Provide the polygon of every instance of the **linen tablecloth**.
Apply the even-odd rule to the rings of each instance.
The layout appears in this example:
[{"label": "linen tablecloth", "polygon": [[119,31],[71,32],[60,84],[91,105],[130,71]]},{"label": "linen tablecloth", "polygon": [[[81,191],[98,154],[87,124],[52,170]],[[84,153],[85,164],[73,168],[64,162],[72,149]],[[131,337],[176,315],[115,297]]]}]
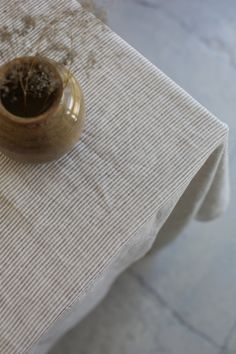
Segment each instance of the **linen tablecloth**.
[{"label": "linen tablecloth", "polygon": [[[27,0],[18,2],[18,11],[11,0],[3,0],[1,4],[0,25],[14,26],[19,15],[19,5],[24,14],[55,16],[68,10],[76,11],[76,19],[65,25],[58,34],[62,42],[67,29],[73,34],[74,48],[79,52],[74,71],[84,90],[87,114],[85,130],[79,143],[71,153],[58,161],[42,165],[26,165],[11,161],[0,153],[0,353],[9,354],[29,353],[45,353],[56,339],[90,311],[106,293],[117,275],[155,246],[156,237],[164,243],[178,233],[192,217],[205,220],[216,217],[225,209],[228,199],[227,126],[222,123],[155,67],[97,19],[80,7],[77,2],[66,0]],[[18,51],[18,55],[24,54],[24,50],[37,35],[37,28],[32,31],[29,41]],[[6,43],[0,43],[4,50]]]}]

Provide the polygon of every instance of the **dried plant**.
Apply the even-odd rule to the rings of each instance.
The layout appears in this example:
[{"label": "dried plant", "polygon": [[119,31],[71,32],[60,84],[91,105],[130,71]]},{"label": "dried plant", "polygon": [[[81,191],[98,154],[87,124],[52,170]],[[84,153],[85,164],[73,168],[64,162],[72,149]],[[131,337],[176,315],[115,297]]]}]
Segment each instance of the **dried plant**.
[{"label": "dried plant", "polygon": [[[68,78],[62,83],[66,86],[69,80],[72,71],[72,66],[78,56],[74,46],[74,40],[71,29],[76,23],[80,9],[65,9],[51,19],[51,15],[34,15],[23,13],[20,8],[20,1],[16,0],[14,10],[19,7],[18,18],[9,25],[0,26],[0,59],[3,63],[19,56],[31,56],[32,60],[27,63],[21,64],[17,63],[5,77],[0,79],[0,99],[6,108],[11,107],[11,112],[27,116],[33,115],[32,106],[28,102],[34,102],[33,107],[38,98],[43,110],[47,108],[58,89],[59,84],[53,73],[49,71],[46,66],[40,66],[34,58],[47,57],[54,59],[60,64],[68,67]],[[91,12],[101,20],[105,22],[107,18],[105,9],[101,6],[97,6],[94,0],[82,0],[81,4],[84,9]],[[90,52],[87,65],[91,67],[95,64],[96,59],[92,57]],[[87,24],[85,19],[84,25],[85,31]],[[59,35],[63,30],[63,38]]]},{"label": "dried plant", "polygon": [[37,63],[33,63],[34,60],[32,56],[32,60],[28,62],[16,62],[11,69],[6,75],[2,81],[0,92],[1,99],[3,104],[11,113],[21,116],[29,117],[38,115],[46,110],[50,106],[58,92],[60,86],[60,82],[53,72],[47,66]]},{"label": "dried plant", "polygon": [[105,8],[104,7],[97,4],[96,3],[94,0],[80,0],[81,5],[88,11],[92,13],[103,22],[106,23],[107,23],[107,12]]}]

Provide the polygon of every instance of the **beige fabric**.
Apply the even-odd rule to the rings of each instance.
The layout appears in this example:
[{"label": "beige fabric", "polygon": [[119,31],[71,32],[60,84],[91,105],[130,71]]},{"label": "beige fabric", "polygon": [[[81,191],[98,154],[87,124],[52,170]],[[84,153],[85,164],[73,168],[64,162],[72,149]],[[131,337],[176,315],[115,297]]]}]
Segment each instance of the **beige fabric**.
[{"label": "beige fabric", "polygon": [[[224,210],[228,199],[227,158],[228,128],[115,34],[90,15],[80,9],[75,22],[66,25],[66,31],[71,26],[76,48],[81,54],[76,63],[75,72],[83,87],[86,99],[87,115],[86,127],[80,143],[68,156],[50,164],[35,166],[16,163],[0,155],[0,353],[15,354],[31,352],[44,353],[54,340],[88,312],[102,298],[117,275],[149,250],[154,243],[158,230],[163,241],[167,234],[173,236],[193,217],[206,220],[216,216]],[[26,0],[21,2],[24,13],[58,14],[68,8],[80,8],[76,1],[52,0]],[[14,22],[14,8],[8,13],[11,1],[2,0],[1,24]],[[97,57],[91,66],[91,54]],[[62,40],[65,33],[62,29],[60,36]],[[86,22],[86,31],[80,25]]]}]

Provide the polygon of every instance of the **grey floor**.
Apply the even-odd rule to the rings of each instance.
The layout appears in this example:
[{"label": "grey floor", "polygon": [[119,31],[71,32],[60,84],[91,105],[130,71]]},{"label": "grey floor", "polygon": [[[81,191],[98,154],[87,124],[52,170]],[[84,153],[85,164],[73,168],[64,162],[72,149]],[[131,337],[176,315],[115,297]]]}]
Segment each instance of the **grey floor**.
[{"label": "grey floor", "polygon": [[236,161],[235,157],[236,147],[236,0],[115,0],[114,4],[110,7],[109,20],[111,27],[221,119],[228,123],[231,131],[230,148],[230,160],[232,185],[231,204],[226,214],[216,221],[202,224],[193,222],[177,240],[154,256],[148,257],[137,264],[120,277],[103,303],[55,347],[50,354],[236,354],[236,184]]}]

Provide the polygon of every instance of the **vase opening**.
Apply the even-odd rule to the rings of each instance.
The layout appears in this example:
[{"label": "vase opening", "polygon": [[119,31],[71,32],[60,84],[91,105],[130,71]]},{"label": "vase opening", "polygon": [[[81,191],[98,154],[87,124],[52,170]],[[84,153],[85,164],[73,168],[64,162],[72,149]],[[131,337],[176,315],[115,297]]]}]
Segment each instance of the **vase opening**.
[{"label": "vase opening", "polygon": [[63,88],[63,84],[59,74],[53,64],[52,64],[46,59],[38,57],[23,57],[14,60],[6,65],[6,68],[0,82],[0,93],[1,103],[8,112],[17,117],[28,118],[34,118],[40,116],[48,111],[52,106],[58,102],[62,94]]}]

